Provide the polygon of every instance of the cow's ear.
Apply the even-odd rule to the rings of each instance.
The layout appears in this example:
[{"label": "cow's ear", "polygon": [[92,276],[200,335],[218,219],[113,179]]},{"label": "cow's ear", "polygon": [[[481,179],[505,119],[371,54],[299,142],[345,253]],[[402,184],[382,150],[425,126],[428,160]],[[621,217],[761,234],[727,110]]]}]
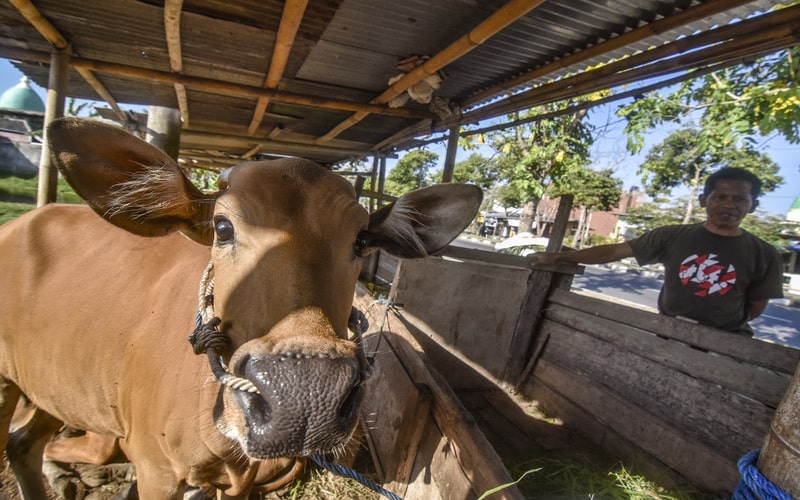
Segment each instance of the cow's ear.
[{"label": "cow's ear", "polygon": [[368,228],[363,234],[366,248],[381,248],[394,255],[405,258],[423,257],[439,251],[455,239],[474,218],[482,202],[482,191],[477,186],[464,184],[441,184],[411,192],[370,215]]},{"label": "cow's ear", "polygon": [[52,157],[60,171],[75,190],[95,211],[110,222],[133,233],[145,236],[157,236],[179,231],[197,242],[210,245],[214,239],[210,221],[215,199],[199,191],[183,173],[175,161],[164,152],[121,129],[95,120],[66,117],[54,121],[47,129],[47,137]]}]

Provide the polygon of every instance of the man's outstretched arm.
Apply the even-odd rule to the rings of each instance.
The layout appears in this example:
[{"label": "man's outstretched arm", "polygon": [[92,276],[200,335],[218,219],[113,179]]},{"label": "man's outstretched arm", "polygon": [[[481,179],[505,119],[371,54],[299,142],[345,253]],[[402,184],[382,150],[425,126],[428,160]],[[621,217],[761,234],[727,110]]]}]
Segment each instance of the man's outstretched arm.
[{"label": "man's outstretched arm", "polygon": [[533,263],[542,265],[559,263],[586,264],[598,264],[616,261],[633,256],[634,254],[632,247],[626,242],[616,244],[602,245],[575,251],[565,251],[553,253],[537,253],[533,255]]}]

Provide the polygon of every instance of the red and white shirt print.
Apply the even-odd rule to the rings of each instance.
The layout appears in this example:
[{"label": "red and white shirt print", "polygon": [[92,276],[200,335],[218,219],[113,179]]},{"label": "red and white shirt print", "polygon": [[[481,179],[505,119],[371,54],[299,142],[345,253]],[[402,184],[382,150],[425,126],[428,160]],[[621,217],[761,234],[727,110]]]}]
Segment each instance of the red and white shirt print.
[{"label": "red and white shirt print", "polygon": [[702,255],[694,254],[683,260],[679,268],[679,275],[681,282],[684,286],[695,286],[697,290],[694,295],[702,297],[717,293],[724,295],[731,290],[736,281],[736,270],[734,266],[721,264],[717,259],[717,254],[710,253]]}]

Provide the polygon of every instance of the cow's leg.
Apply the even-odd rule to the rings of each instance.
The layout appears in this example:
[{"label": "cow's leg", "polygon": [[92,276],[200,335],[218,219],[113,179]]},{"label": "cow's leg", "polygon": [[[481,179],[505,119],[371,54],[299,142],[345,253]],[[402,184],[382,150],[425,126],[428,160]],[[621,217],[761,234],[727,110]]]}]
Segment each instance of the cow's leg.
[{"label": "cow's leg", "polygon": [[46,443],[61,426],[61,422],[43,411],[37,409],[29,420],[22,426],[12,432],[9,437],[7,449],[8,460],[15,475],[23,498],[28,499],[36,499],[47,498],[42,474],[43,450]]},{"label": "cow's leg", "polygon": [[98,434],[87,431],[84,435],[75,437],[61,439],[48,443],[45,447],[44,453],[45,459],[65,463],[86,463],[96,465],[103,465],[109,462],[119,451],[118,441],[115,437]]},{"label": "cow's leg", "polygon": [[7,448],[11,423],[20,396],[20,392],[16,384],[0,376],[0,454]]}]

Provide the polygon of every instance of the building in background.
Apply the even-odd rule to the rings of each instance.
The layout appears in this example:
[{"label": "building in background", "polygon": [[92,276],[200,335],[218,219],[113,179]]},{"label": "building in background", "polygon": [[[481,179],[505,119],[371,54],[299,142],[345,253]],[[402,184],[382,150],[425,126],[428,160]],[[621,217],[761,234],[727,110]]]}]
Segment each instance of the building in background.
[{"label": "building in background", "polygon": [[41,151],[41,132],[43,128],[45,105],[39,95],[30,87],[27,77],[23,77],[19,83],[4,92],[0,96],[0,177],[9,177],[34,178],[38,173],[38,168]]}]

